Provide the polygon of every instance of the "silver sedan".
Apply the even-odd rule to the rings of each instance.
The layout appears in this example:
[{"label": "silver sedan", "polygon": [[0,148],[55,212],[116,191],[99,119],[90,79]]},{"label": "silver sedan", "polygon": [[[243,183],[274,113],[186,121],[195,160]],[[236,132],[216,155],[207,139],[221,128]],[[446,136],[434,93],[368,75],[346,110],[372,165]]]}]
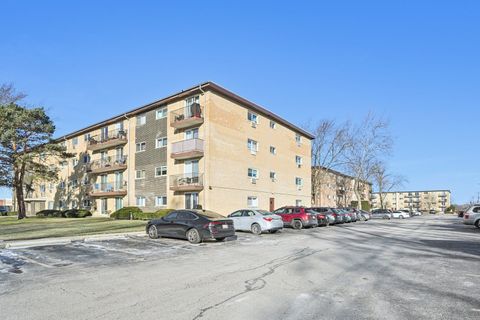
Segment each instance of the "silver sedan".
[{"label": "silver sedan", "polygon": [[283,221],[280,216],[264,210],[250,209],[243,209],[234,212],[228,216],[234,222],[234,226],[235,230],[246,231],[250,231],[254,234],[259,235],[263,232],[267,232],[274,233],[282,229],[283,229]]}]

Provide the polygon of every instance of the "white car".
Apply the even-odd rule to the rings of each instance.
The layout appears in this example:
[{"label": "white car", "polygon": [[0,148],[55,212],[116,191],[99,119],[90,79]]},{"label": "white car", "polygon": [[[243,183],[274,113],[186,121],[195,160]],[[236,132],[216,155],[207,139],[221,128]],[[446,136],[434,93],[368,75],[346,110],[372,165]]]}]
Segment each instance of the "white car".
[{"label": "white car", "polygon": [[475,206],[471,206],[467,211],[466,210],[463,216],[463,223],[469,225],[474,225],[478,228],[480,228],[480,205],[473,205]]},{"label": "white car", "polygon": [[393,211],[391,214],[392,218],[402,219],[406,218],[410,218],[410,215],[407,213],[406,212],[397,210],[398,211]]},{"label": "white car", "polygon": [[281,216],[272,213],[264,210],[250,209],[243,209],[234,212],[228,216],[233,221],[235,230],[246,231],[250,231],[254,234],[259,235],[263,232],[267,231],[271,233],[274,233],[282,229],[283,229],[284,224]]},{"label": "white car", "polygon": [[420,216],[423,214],[419,211],[416,210],[412,212],[412,216]]}]

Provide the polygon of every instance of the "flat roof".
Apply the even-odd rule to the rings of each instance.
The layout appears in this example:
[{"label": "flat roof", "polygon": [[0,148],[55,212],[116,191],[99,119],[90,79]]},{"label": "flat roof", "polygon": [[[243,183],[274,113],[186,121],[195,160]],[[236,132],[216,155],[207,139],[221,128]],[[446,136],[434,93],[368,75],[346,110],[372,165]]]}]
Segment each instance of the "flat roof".
[{"label": "flat roof", "polygon": [[106,125],[112,124],[126,118],[129,118],[151,110],[165,104],[180,100],[192,95],[202,93],[202,91],[212,91],[222,95],[252,110],[269,117],[281,124],[302,135],[310,139],[316,138],[312,134],[288,121],[268,110],[230,91],[211,81],[208,81],[181,91],[150,103],[112,117],[84,128],[56,138],[55,141],[65,140],[100,128]]},{"label": "flat roof", "polygon": [[[397,191],[381,192],[384,193],[404,193],[425,192],[447,192],[451,193],[451,191],[447,189],[439,189],[435,190],[424,190],[406,191]],[[379,192],[372,192],[375,194],[381,193]]]}]

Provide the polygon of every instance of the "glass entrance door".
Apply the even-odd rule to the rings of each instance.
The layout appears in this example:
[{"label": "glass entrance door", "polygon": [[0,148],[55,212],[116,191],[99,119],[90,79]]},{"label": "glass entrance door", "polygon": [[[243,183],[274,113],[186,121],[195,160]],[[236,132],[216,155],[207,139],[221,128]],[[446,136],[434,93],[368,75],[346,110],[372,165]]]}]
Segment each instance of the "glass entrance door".
[{"label": "glass entrance door", "polygon": [[198,193],[186,193],[185,196],[185,209],[196,209],[198,205]]}]

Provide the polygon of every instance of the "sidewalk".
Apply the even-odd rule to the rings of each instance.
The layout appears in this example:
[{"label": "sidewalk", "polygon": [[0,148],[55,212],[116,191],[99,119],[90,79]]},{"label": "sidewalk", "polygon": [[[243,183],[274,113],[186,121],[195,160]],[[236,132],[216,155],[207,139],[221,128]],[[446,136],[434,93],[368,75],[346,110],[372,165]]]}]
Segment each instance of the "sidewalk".
[{"label": "sidewalk", "polygon": [[4,241],[0,240],[0,249],[17,249],[35,247],[55,245],[64,245],[76,241],[90,242],[91,241],[103,241],[117,239],[124,239],[130,236],[147,236],[145,232],[129,232],[125,233],[100,234],[92,235],[87,235],[67,237],[45,238],[41,239],[23,240]]}]

